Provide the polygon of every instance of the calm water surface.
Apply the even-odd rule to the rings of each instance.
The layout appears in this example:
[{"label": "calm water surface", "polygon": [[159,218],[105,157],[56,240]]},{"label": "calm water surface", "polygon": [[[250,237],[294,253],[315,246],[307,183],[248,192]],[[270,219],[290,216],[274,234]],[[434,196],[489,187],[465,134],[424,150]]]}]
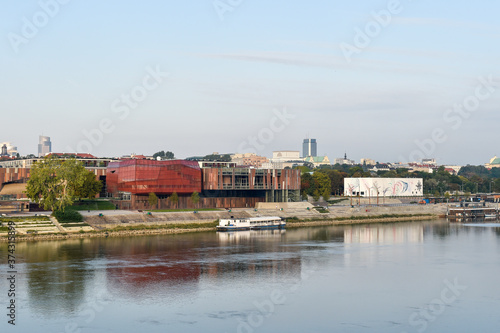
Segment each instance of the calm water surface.
[{"label": "calm water surface", "polygon": [[18,243],[16,251],[17,268],[16,293],[17,315],[15,328],[7,324],[7,244],[0,244],[1,278],[0,282],[1,332],[304,332],[497,332],[500,327],[500,225],[495,223],[481,224],[450,224],[445,221],[380,224],[339,227],[314,227],[271,232],[204,233],[123,238],[90,239],[26,243]]}]

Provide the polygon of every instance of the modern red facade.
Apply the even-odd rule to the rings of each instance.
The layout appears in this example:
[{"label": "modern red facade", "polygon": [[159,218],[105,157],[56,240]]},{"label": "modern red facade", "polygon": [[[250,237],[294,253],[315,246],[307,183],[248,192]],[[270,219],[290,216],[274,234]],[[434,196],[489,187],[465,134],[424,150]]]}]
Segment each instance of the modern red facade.
[{"label": "modern red facade", "polygon": [[116,162],[111,162],[108,166],[106,180],[107,189],[108,193],[127,192],[133,194],[145,194],[154,193],[162,195],[172,194],[174,191],[178,194],[190,194],[194,192],[201,192],[202,178],[201,169],[196,161],[175,160],[161,161],[132,159]]},{"label": "modern red facade", "polygon": [[[114,203],[121,209],[152,209],[148,197],[149,193],[156,193],[158,200],[154,208],[163,209],[190,208],[188,209],[205,208],[253,207],[259,202],[286,202],[300,199],[300,170],[268,170],[248,168],[221,167],[200,168],[198,162],[182,160],[165,161],[143,160],[136,159],[113,162],[108,165],[106,180],[108,193],[114,198]],[[193,202],[191,196],[195,192],[199,192],[199,202]],[[178,193],[178,198],[174,203],[170,199],[170,195],[174,192]]]}]

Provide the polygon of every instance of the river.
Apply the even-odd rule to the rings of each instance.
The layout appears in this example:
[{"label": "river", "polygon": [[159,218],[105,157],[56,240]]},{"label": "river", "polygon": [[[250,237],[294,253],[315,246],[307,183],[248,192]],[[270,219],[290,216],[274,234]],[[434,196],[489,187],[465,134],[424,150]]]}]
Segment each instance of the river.
[{"label": "river", "polygon": [[[256,332],[496,332],[500,326],[499,306],[500,302],[500,224],[460,224],[437,221],[298,228],[281,231],[222,233],[209,232],[136,237],[77,239],[17,243],[15,251],[15,297],[9,297],[8,292],[12,285],[7,264],[7,244],[0,243],[1,277],[0,281],[1,331],[8,332]],[[10,298],[15,300],[15,327],[8,323]]]}]

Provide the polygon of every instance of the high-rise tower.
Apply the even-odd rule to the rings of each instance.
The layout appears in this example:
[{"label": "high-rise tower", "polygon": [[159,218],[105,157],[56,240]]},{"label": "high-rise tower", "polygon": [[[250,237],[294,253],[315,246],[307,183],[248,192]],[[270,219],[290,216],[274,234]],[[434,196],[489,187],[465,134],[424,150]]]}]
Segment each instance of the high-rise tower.
[{"label": "high-rise tower", "polygon": [[38,156],[41,157],[42,157],[52,152],[51,148],[51,144],[50,137],[44,136],[39,136],[38,152]]},{"label": "high-rise tower", "polygon": [[307,157],[309,156],[316,157],[317,155],[317,144],[316,139],[304,139],[303,144],[303,157]]}]

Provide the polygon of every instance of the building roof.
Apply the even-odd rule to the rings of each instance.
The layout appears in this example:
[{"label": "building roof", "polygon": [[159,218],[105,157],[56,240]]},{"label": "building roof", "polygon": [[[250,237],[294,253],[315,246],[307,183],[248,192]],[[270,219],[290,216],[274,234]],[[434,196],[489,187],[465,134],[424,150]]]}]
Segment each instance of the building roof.
[{"label": "building roof", "polygon": [[53,155],[61,157],[62,156],[74,156],[80,158],[97,158],[91,154],[87,153],[50,153],[46,155],[48,156],[52,156]]},{"label": "building roof", "polygon": [[500,165],[500,158],[499,158],[496,156],[491,159],[489,164],[492,165],[492,164],[496,164]]},{"label": "building roof", "polygon": [[16,195],[23,194],[26,189],[26,183],[11,183],[9,184],[5,184],[2,188],[0,192],[0,195]]},{"label": "building roof", "polygon": [[306,163],[307,162],[318,163],[329,163],[329,160],[327,156],[309,156],[305,158]]}]

